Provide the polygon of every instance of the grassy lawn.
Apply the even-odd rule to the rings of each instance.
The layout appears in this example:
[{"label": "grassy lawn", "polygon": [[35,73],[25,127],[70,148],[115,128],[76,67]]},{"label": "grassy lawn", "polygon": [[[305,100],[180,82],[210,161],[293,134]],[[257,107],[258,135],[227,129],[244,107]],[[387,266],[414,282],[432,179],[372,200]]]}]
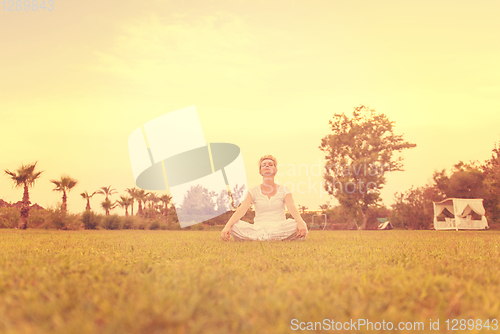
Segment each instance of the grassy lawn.
[{"label": "grassy lawn", "polygon": [[[305,242],[222,242],[217,231],[90,231],[0,230],[0,333],[292,333],[292,320],[307,326],[307,322],[342,321],[365,319],[372,322],[392,322],[395,327],[401,322],[424,322],[424,332],[429,331],[429,320],[440,321],[440,332],[446,332],[446,319],[480,319],[484,321],[500,318],[500,231],[467,232],[417,231],[312,231]],[[378,332],[364,327],[349,332]],[[466,332],[496,332],[491,328]]]}]

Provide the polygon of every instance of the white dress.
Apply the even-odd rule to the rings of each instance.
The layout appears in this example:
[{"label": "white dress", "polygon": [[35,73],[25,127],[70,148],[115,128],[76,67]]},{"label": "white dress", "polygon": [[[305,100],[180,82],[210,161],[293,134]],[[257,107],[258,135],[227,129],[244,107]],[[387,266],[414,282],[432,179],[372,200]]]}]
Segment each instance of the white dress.
[{"label": "white dress", "polygon": [[285,212],[285,195],[290,192],[285,186],[279,185],[277,193],[270,198],[262,193],[260,185],[259,185],[248,190],[252,197],[252,202],[255,206],[255,214],[254,225],[240,220],[232,226],[231,233],[234,240],[259,240],[263,241],[272,240],[292,240],[297,239],[297,223],[293,218],[286,219]]}]

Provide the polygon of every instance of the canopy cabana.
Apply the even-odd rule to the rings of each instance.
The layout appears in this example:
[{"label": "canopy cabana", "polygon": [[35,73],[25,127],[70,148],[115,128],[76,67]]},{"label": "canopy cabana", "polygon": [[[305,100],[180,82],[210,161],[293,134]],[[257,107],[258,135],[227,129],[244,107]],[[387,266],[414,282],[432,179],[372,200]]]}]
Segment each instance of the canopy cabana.
[{"label": "canopy cabana", "polygon": [[[482,229],[488,229],[488,224],[485,215],[485,210],[483,206],[483,199],[473,199],[452,198],[439,202],[434,202],[434,228],[437,230]],[[446,217],[444,221],[438,221],[437,217],[445,210],[449,211],[455,218],[450,218]],[[473,220],[472,214],[473,212],[482,218]]]}]

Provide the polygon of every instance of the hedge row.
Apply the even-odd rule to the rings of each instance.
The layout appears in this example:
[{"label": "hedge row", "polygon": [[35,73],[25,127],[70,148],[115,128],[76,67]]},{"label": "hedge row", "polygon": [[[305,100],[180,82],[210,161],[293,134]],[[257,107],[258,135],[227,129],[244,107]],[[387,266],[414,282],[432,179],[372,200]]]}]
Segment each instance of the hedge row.
[{"label": "hedge row", "polygon": [[[110,230],[125,229],[160,230],[182,230],[175,216],[169,217],[167,221],[162,215],[154,219],[145,219],[135,216],[125,216],[111,215],[107,216],[95,213],[92,211],[86,211],[81,214],[73,214],[67,213],[57,210],[48,209],[46,210],[31,210],[28,222],[28,228],[71,230],[96,229],[106,229]],[[0,208],[0,228],[17,228],[19,223],[20,215],[19,209],[15,208]],[[204,230],[203,224],[197,224],[192,226],[182,229],[184,230]]]}]

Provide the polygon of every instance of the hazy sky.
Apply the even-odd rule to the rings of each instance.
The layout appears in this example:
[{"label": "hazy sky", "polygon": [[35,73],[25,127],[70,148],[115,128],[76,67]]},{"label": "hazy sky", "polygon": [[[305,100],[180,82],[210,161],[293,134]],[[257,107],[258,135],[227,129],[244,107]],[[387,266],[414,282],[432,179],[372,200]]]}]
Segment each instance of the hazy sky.
[{"label": "hazy sky", "polygon": [[[490,157],[495,143],[500,141],[500,26],[498,1],[255,1],[56,1],[53,11],[0,11],[0,63],[1,169],[15,170],[22,163],[37,162],[43,175],[31,192],[31,200],[45,207],[55,206],[60,199],[49,180],[68,174],[80,182],[69,195],[69,210],[80,213],[85,207],[85,200],[78,194],[110,185],[124,195],[124,189],[135,186],[128,154],[127,139],[131,132],[145,122],[169,112],[192,105],[196,106],[207,142],[229,142],[241,147],[250,186],[260,183],[257,164],[260,156],[273,153],[281,164],[279,182],[297,186],[301,182],[300,191],[294,190],[295,202],[313,209],[331,199],[321,192],[317,166],[325,156],[318,148],[321,138],[328,134],[328,122],[335,113],[351,113],[354,107],[363,104],[389,116],[396,124],[396,131],[418,147],[404,153],[406,172],[393,172],[382,194],[386,205],[392,204],[394,192],[426,184],[436,169],[449,169],[459,161],[484,160]],[[13,188],[5,174],[0,180],[0,198],[14,203],[22,198],[22,190]],[[92,202],[93,209],[98,209],[103,198],[95,196]]]}]

